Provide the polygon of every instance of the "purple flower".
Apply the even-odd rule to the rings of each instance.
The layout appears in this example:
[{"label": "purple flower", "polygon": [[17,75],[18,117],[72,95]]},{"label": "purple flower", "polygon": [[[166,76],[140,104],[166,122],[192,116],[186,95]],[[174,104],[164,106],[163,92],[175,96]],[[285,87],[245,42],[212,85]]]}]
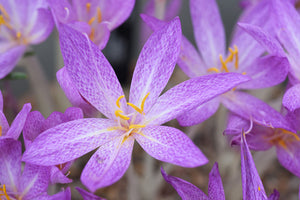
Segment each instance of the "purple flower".
[{"label": "purple flower", "polygon": [[49,165],[55,165],[67,162],[98,148],[85,167],[81,176],[82,182],[93,192],[98,188],[108,186],[121,178],[129,166],[134,142],[136,140],[147,153],[159,160],[186,167],[195,167],[207,163],[207,159],[202,153],[185,134],[177,129],[160,125],[175,118],[186,110],[190,109],[197,103],[203,103],[222,92],[227,91],[241,82],[248,81],[247,77],[230,74],[215,74],[188,80],[172,88],[160,96],[172,73],[180,50],[180,41],[181,31],[179,19],[176,18],[163,28],[152,35],[143,48],[136,65],[130,89],[129,101],[127,104],[120,84],[111,66],[99,49],[83,35],[66,26],[62,28],[60,37],[62,51],[67,71],[80,94],[91,104],[109,119],[92,118],[76,120],[59,125],[42,133],[25,152],[23,160],[34,164]]},{"label": "purple flower", "polygon": [[108,41],[111,31],[120,25],[128,18],[132,11],[136,0],[115,0],[111,1],[101,0],[84,0],[78,1],[74,0],[70,1],[66,0],[47,0],[53,12],[55,18],[58,23],[67,24],[71,26],[82,33],[86,33],[93,42],[98,45],[100,49],[103,49]]},{"label": "purple flower", "polygon": [[70,190],[63,191],[50,197],[47,193],[48,186],[50,182],[50,172],[49,167],[47,167],[29,164],[26,164],[22,173],[21,166],[21,160],[22,154],[21,143],[13,139],[10,138],[6,140],[0,140],[0,161],[0,198],[5,200],[14,199],[30,200],[63,199],[70,200]]},{"label": "purple flower", "polygon": [[22,56],[26,49],[26,46],[32,44],[37,44],[43,41],[48,37],[52,30],[53,26],[53,21],[50,12],[46,8],[47,6],[44,1],[40,0],[9,0],[11,1],[4,0],[0,0],[0,70],[0,78],[2,78],[12,71],[13,68],[17,63]]},{"label": "purple flower", "polygon": [[[285,80],[288,70],[289,64],[285,56],[278,54],[271,54],[261,57],[266,50],[265,47],[255,40],[246,32],[239,27],[236,27],[228,52],[224,51],[226,43],[224,29],[216,2],[213,0],[191,0],[190,3],[191,16],[193,24],[195,38],[199,53],[183,35],[182,37],[181,50],[179,58],[177,62],[183,71],[191,78],[207,74],[225,72],[223,73],[234,72],[251,77],[251,80],[240,84],[233,90],[217,97],[204,104],[199,105],[191,110],[176,118],[182,126],[189,126],[197,124],[205,120],[214,114],[217,110],[221,102],[230,110],[246,118],[254,118],[259,115],[255,109],[257,103],[261,104],[262,102],[253,97],[246,98],[247,94],[237,91],[240,89],[254,89],[270,87],[280,83]],[[269,29],[272,21],[268,18],[270,7],[269,2],[263,1],[243,14],[239,20],[241,22],[245,22]],[[154,30],[166,23],[145,15],[141,15],[145,22]],[[260,116],[255,120],[262,121],[269,120],[264,116]],[[266,109],[261,112],[267,112]]]},{"label": "purple flower", "polygon": [[[225,200],[225,195],[220,174],[219,175],[218,165],[219,164],[215,163],[209,175],[208,196],[194,185],[188,182],[176,177],[171,176],[166,174],[162,168],[161,169],[162,174],[164,178],[167,182],[173,186],[183,200],[211,200]],[[267,197],[262,183],[258,173],[255,166],[251,153],[246,142],[245,137],[241,137],[241,170],[243,193],[243,200],[251,200],[255,199],[262,200],[278,200],[280,195],[278,191],[274,190],[274,191],[269,197]]]},{"label": "purple flower", "polygon": [[78,187],[76,187],[76,190],[80,193],[83,198],[83,200],[105,200],[105,199],[95,195],[82,189]]}]

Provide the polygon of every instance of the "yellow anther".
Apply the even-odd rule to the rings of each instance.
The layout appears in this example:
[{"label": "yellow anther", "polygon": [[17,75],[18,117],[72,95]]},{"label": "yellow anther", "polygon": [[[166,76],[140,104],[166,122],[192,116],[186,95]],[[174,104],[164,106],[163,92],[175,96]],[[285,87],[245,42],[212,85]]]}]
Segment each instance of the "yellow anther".
[{"label": "yellow anther", "polygon": [[287,130],[280,128],[279,127],[279,131],[280,131],[285,134],[291,135],[298,141],[300,141],[300,139],[298,135],[297,134]]},{"label": "yellow anther", "polygon": [[141,111],[144,112],[144,105],[146,100],[150,93],[149,91],[143,99],[141,105]]},{"label": "yellow anther", "polygon": [[0,136],[2,136],[2,126],[0,126]]},{"label": "yellow anther", "polygon": [[119,109],[120,107],[120,100],[126,96],[122,95],[119,97],[118,98],[116,102],[117,107],[118,106]]},{"label": "yellow anther", "polygon": [[95,17],[92,17],[88,22],[89,26],[90,25],[95,21]]},{"label": "yellow anther", "polygon": [[0,15],[0,25],[5,25],[6,24],[6,20],[5,22],[3,15]]},{"label": "yellow anther", "polygon": [[4,14],[4,16],[8,21],[10,19],[8,14],[4,7],[0,4],[0,11],[3,16]]},{"label": "yellow anther", "polygon": [[261,189],[259,185],[258,187],[258,191],[261,191]]},{"label": "yellow anther", "polygon": [[127,102],[129,103],[126,104],[130,106],[138,112],[142,114],[143,111],[135,105],[131,103]]},{"label": "yellow anther", "polygon": [[219,73],[220,72],[218,68],[213,67],[208,69],[207,68],[207,72],[215,72]]},{"label": "yellow anther", "polygon": [[129,120],[130,118],[126,116],[121,114],[122,113],[124,112],[121,110],[116,110],[115,113],[116,116],[121,118],[125,120]]},{"label": "yellow anther", "polygon": [[238,69],[239,65],[238,67],[239,60],[238,55],[238,49],[236,45],[234,45],[235,52],[234,50],[235,54],[235,59],[236,57],[235,62],[235,69]]},{"label": "yellow anther", "polygon": [[229,72],[229,71],[226,65],[228,63],[224,62],[222,55],[219,55],[219,56],[222,66],[221,71],[223,69],[226,71],[224,72]]},{"label": "yellow anther", "polygon": [[90,40],[93,41],[94,41],[95,37],[95,28],[93,28],[92,27],[91,32],[89,36]]},{"label": "yellow anther", "polygon": [[[10,198],[7,193],[5,184],[3,184],[3,188],[0,190],[4,193],[2,194],[0,194],[0,196],[5,196],[6,198],[6,200],[10,200]],[[0,199],[1,199],[1,198],[0,197]]]},{"label": "yellow anther", "polygon": [[16,34],[17,39],[20,39],[21,37],[21,32],[18,31]]},{"label": "yellow anther", "polygon": [[102,15],[101,10],[98,6],[97,9],[97,21],[99,24],[102,20]]},{"label": "yellow anther", "polygon": [[246,72],[242,72],[242,75],[246,75]]},{"label": "yellow anther", "polygon": [[129,126],[129,129],[137,129],[145,127],[145,125],[135,124],[133,124]]},{"label": "yellow anther", "polygon": [[230,55],[229,54],[225,61],[226,65],[228,62],[232,62],[233,60],[233,59],[235,52],[230,48],[229,47]]},{"label": "yellow anther", "polygon": [[91,3],[86,3],[86,7],[88,13],[89,11],[90,13]]}]

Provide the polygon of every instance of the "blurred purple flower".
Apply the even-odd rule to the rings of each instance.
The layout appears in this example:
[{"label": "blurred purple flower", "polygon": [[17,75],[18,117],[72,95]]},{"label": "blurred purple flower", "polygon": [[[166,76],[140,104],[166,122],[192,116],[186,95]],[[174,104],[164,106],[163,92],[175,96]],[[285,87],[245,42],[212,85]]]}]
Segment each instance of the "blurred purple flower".
[{"label": "blurred purple flower", "polygon": [[[199,50],[199,53],[186,38],[182,36],[181,50],[179,58],[177,62],[183,71],[191,78],[197,77],[205,74],[218,73],[222,72],[226,73],[231,72],[242,74],[252,78],[248,81],[240,84],[234,89],[192,109],[177,118],[181,126],[189,126],[197,124],[207,119],[217,111],[220,103],[222,103],[230,110],[246,118],[251,117],[260,122],[276,123],[276,121],[268,121],[273,119],[258,113],[256,107],[264,109],[263,102],[251,96],[236,90],[243,89],[256,89],[270,87],[278,84],[285,80],[289,66],[288,60],[281,54],[273,53],[262,57],[266,50],[265,47],[255,40],[246,32],[241,27],[236,27],[228,52],[224,51],[226,43],[224,29],[218,8],[215,0],[191,0],[190,3],[191,16],[193,24],[196,43]],[[245,22],[266,28],[269,31],[272,22],[269,18],[270,3],[267,1],[263,1],[243,14],[239,20],[241,22]],[[149,16],[142,15],[143,19],[154,31],[166,23]],[[280,51],[280,44],[278,48],[272,51]],[[268,110],[262,110],[262,112],[268,112]]]},{"label": "blurred purple flower", "polygon": [[105,199],[95,195],[85,190],[78,187],[76,187],[76,190],[80,193],[83,198],[83,200],[105,200]]},{"label": "blurred purple flower", "polygon": [[13,199],[32,200],[57,200],[55,199],[69,200],[71,199],[70,190],[68,189],[52,196],[47,195],[47,191],[50,181],[50,172],[49,167],[34,165],[26,163],[22,173],[21,159],[22,155],[21,143],[13,139],[10,138],[5,140],[0,140],[0,161],[0,198],[7,200]]},{"label": "blurred purple flower", "polygon": [[202,153],[184,133],[177,129],[161,125],[175,118],[186,110],[191,109],[195,103],[204,103],[218,94],[229,90],[236,85],[248,79],[242,75],[230,74],[215,74],[191,79],[174,87],[160,96],[172,73],[180,50],[180,43],[181,29],[179,19],[175,18],[161,30],[155,32],[148,40],[141,52],[134,72],[130,90],[129,103],[126,103],[124,93],[113,69],[100,50],[83,35],[67,26],[62,27],[60,38],[62,51],[67,71],[80,94],[91,104],[109,119],[81,119],[62,124],[46,131],[39,136],[25,153],[23,160],[29,162],[44,165],[54,165],[70,161],[100,147],[91,158],[83,170],[81,177],[82,182],[93,192],[97,189],[112,184],[121,178],[127,169],[130,163],[133,146],[135,139],[141,145],[144,150],[156,159],[186,167],[195,167],[207,163],[207,159]]},{"label": "blurred purple flower", "polygon": [[50,11],[46,9],[47,7],[46,3],[42,0],[0,0],[0,78],[2,78],[12,71],[15,66],[24,53],[28,45],[41,43],[43,41],[48,37],[52,30],[53,26],[53,22]]},{"label": "blurred purple flower", "polygon": [[89,36],[90,40],[92,41],[102,49],[105,47],[109,39],[110,33],[112,30],[116,28],[124,22],[130,15],[134,7],[135,0],[114,0],[110,1],[104,0],[74,0],[70,1],[66,0],[47,0],[52,10],[57,23],[67,24],[80,32],[85,33]]}]

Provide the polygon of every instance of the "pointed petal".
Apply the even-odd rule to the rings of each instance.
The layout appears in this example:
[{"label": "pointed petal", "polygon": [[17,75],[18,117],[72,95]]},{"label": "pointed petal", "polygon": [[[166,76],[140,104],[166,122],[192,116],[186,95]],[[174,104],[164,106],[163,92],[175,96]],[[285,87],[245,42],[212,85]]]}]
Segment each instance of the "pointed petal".
[{"label": "pointed petal", "polygon": [[[113,69],[98,47],[89,40],[88,37],[67,26],[63,25],[59,29],[60,37],[60,42],[65,65],[68,73],[80,94],[89,102],[108,118],[114,119],[115,117],[114,111],[118,108],[116,104],[116,100],[123,95],[123,92],[120,84]],[[125,107],[125,101],[123,98],[120,102],[123,108]]]},{"label": "pointed petal", "polygon": [[137,141],[145,151],[153,157],[159,160],[170,163],[185,167],[194,167],[204,165],[209,161],[207,159],[199,149],[184,133],[179,130],[175,128],[163,126],[148,126],[145,128],[141,129],[142,133],[133,135]]},{"label": "pointed petal", "polygon": [[67,189],[62,189],[64,190],[60,192],[55,194],[55,195],[50,196],[48,199],[49,200],[55,200],[59,199],[64,200],[71,200],[71,191],[70,187],[65,188]]},{"label": "pointed petal", "polygon": [[274,189],[273,193],[268,197],[268,200],[279,200],[280,196],[280,193],[276,190]]},{"label": "pointed petal", "polygon": [[212,116],[218,109],[220,102],[219,98],[217,97],[191,110],[187,111],[182,115],[176,118],[181,126],[192,126],[200,123],[206,120]]},{"label": "pointed petal", "polygon": [[87,191],[78,187],[76,187],[76,190],[80,193],[83,198],[83,200],[104,200],[104,199],[98,196],[94,195],[94,194]]},{"label": "pointed petal", "polygon": [[238,88],[245,89],[254,89],[270,87],[278,84],[284,81],[285,80],[289,70],[289,66],[290,66],[288,61],[286,57],[273,56],[269,55],[261,58],[256,59],[251,67],[246,70],[245,71],[247,76],[249,76],[253,79],[249,81],[238,86]]},{"label": "pointed petal", "polygon": [[[51,172],[51,179],[50,177],[51,184],[60,183],[64,184],[69,183],[73,182],[72,181],[72,179],[70,179],[56,166],[52,166],[51,169],[50,174]],[[68,162],[71,163],[73,162]],[[70,166],[69,167],[70,169]]]},{"label": "pointed petal", "polygon": [[168,175],[163,169],[164,168],[161,168],[161,172],[163,177],[166,181],[168,183],[172,185],[182,199],[183,200],[194,200],[198,199],[199,200],[207,200],[209,199],[204,192],[203,192],[198,188],[194,185],[186,181],[176,177]]},{"label": "pointed petal", "polygon": [[241,169],[242,179],[243,195],[243,199],[246,200],[267,200],[267,197],[262,183],[258,173],[255,166],[251,153],[246,142],[244,134],[243,133],[241,144]]},{"label": "pointed petal", "polygon": [[248,119],[252,120],[256,123],[264,125],[268,127],[281,128],[288,130],[293,131],[290,126],[290,125],[287,121],[280,113],[264,102],[246,93],[235,91],[222,96],[222,103],[232,112],[244,118],[244,119]]},{"label": "pointed petal", "polygon": [[26,121],[27,116],[29,113],[31,109],[31,104],[29,103],[26,104],[25,103],[22,109],[18,114],[12,123],[6,135],[17,140],[19,137],[23,129],[24,125]]},{"label": "pointed petal", "polygon": [[181,30],[180,21],[178,17],[177,17],[161,29],[153,33],[148,40],[144,46],[139,56],[133,76],[130,91],[130,97],[129,101],[135,105],[140,106],[145,96],[150,93],[146,101],[145,108],[145,114],[150,109],[155,102],[162,91],[165,87],[173,71],[180,51],[181,35]]},{"label": "pointed petal", "polygon": [[7,120],[3,112],[1,110],[0,113],[0,125],[2,129],[2,136],[5,136],[7,132],[9,129],[9,125]]},{"label": "pointed petal", "polygon": [[108,128],[117,126],[114,121],[106,119],[95,119],[91,118],[89,119],[81,119],[61,124],[53,128],[49,129],[38,136],[29,148],[25,152],[23,156],[23,161],[35,164],[50,166],[64,163],[75,159],[110,141],[121,134],[120,131],[112,130],[108,130]]},{"label": "pointed petal", "polygon": [[220,73],[218,74],[212,74],[204,76],[191,79],[184,82],[176,86],[169,90],[160,97],[152,108],[148,114],[146,114],[147,122],[148,123],[157,125],[162,124],[177,117],[185,112],[185,111],[190,110],[210,100],[219,95],[228,91],[237,85],[250,79],[246,76],[235,73]]},{"label": "pointed petal", "polygon": [[300,84],[297,84],[287,90],[284,95],[283,98],[282,102],[283,106],[289,110],[290,112],[294,112],[295,110],[300,108]]},{"label": "pointed petal", "polygon": [[219,164],[215,163],[209,175],[209,176],[208,195],[210,200],[217,200],[215,199],[221,200],[225,200],[225,194],[224,192],[222,180],[218,169],[218,165]]},{"label": "pointed petal", "polygon": [[42,114],[38,111],[33,111],[28,114],[23,130],[23,134],[25,146],[27,150],[27,148],[42,131],[42,126],[45,120]]},{"label": "pointed petal", "polygon": [[24,53],[26,48],[26,46],[18,46],[13,48],[12,48],[5,52],[1,54],[0,55],[0,79],[4,78],[7,75],[11,72],[18,62]]},{"label": "pointed petal", "polygon": [[115,139],[99,147],[97,151],[90,159],[83,170],[81,177],[82,182],[90,191],[95,192],[97,189],[108,186],[114,183],[120,179],[124,174],[129,166],[131,160],[131,156],[134,142],[134,138],[130,137],[126,139],[122,136]]},{"label": "pointed petal", "polygon": [[214,0],[190,0],[190,6],[192,22],[194,30],[194,34],[197,45],[201,53],[202,57],[205,62],[207,66],[214,67],[218,65],[219,61],[219,55],[225,55],[225,45],[226,45],[224,29],[216,1]]}]

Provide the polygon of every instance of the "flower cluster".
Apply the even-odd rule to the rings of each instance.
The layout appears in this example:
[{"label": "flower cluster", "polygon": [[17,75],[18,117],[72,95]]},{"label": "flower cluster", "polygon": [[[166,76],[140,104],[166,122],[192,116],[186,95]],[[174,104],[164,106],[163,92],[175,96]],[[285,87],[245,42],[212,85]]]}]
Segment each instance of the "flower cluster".
[{"label": "flower cluster", "polygon": [[[274,200],[279,199],[280,189],[276,190],[268,197],[256,168],[250,150],[265,151],[275,146],[279,163],[295,176],[300,177],[300,71],[298,58],[300,54],[300,15],[298,9],[298,1],[266,0],[241,1],[241,5],[244,10],[237,23],[227,49],[224,26],[215,0],[189,0],[190,11],[196,47],[183,35],[179,16],[175,17],[184,1],[150,0],[140,16],[144,22],[140,31],[144,44],[137,59],[133,73],[129,91],[123,89],[111,64],[102,52],[109,40],[111,32],[127,20],[135,6],[135,0],[0,0],[0,79],[13,74],[12,70],[22,58],[31,45],[40,43],[48,37],[55,24],[59,35],[60,48],[64,64],[57,74],[57,81],[73,106],[69,108],[63,113],[55,111],[46,118],[38,111],[31,111],[32,107],[30,103],[26,103],[10,125],[5,115],[6,109],[3,105],[8,99],[9,89],[5,87],[0,95],[0,200],[55,199],[69,200],[74,197],[72,183],[72,168],[84,154],[91,156],[80,173],[80,182],[87,190],[77,187],[77,190],[85,200],[102,198],[94,194],[98,189],[112,185],[121,179],[128,170],[130,188],[139,186],[132,184],[140,179],[132,165],[135,140],[143,150],[152,157],[160,161],[174,165],[189,168],[199,167],[208,163],[211,158],[205,155],[189,136],[182,131],[184,126],[192,126],[203,122],[210,118],[218,111],[221,104],[228,110],[227,127],[223,127],[224,140],[239,151],[243,199],[253,199]],[[217,161],[209,174],[208,195],[189,182],[170,175],[162,167],[158,179],[153,173],[155,166],[152,162],[144,164],[144,181],[148,184],[158,183],[163,178],[174,187],[182,199],[226,199],[222,181]],[[279,84],[284,90],[280,112],[264,101],[252,95],[254,90],[273,87]],[[172,87],[168,85],[177,64],[188,79]],[[176,119],[178,124],[169,122]],[[23,139],[19,139],[22,132]]]}]

